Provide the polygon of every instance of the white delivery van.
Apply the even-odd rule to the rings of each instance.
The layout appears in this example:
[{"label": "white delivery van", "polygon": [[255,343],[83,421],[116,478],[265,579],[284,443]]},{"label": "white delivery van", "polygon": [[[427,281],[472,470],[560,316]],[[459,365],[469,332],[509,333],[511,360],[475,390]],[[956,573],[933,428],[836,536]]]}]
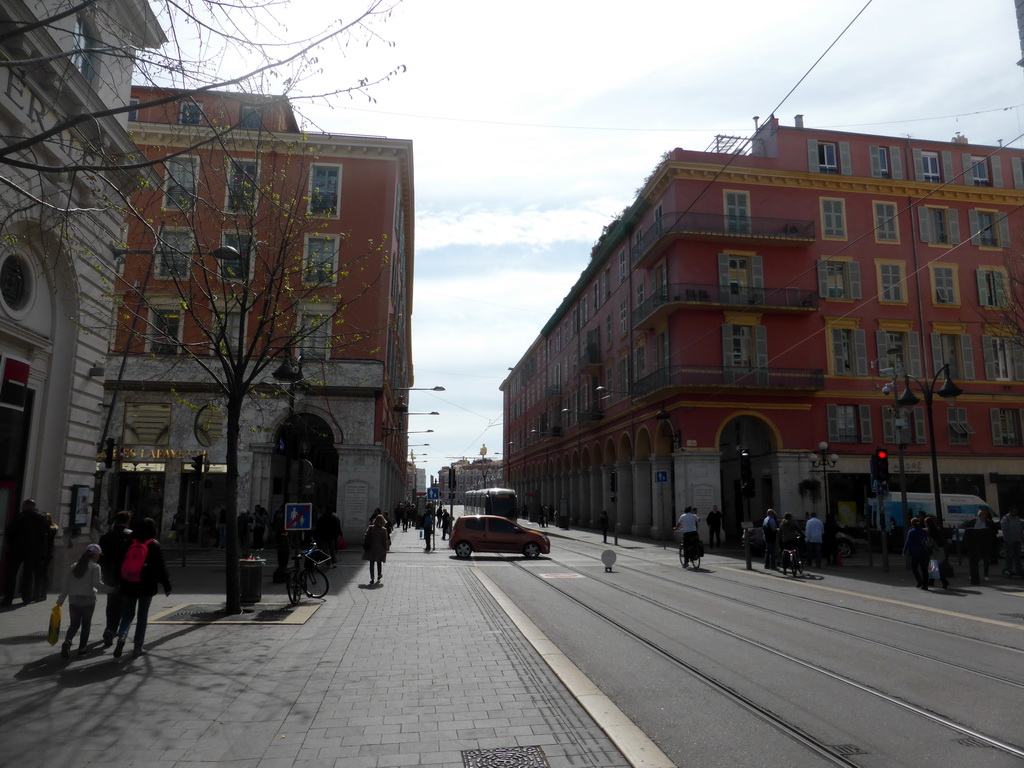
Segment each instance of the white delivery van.
[{"label": "white delivery van", "polygon": [[[942,494],[942,523],[944,528],[957,528],[964,523],[977,517],[979,509],[986,509],[997,526],[1000,520],[999,512],[978,496],[966,494]],[[872,529],[880,530],[883,523],[891,530],[890,519],[894,520],[897,526],[903,526],[902,498],[901,493],[897,492],[884,498],[884,517],[878,518],[878,498],[868,499],[869,524]],[[935,515],[935,498],[933,493],[923,493],[907,492],[906,497],[910,517],[922,518]]]}]

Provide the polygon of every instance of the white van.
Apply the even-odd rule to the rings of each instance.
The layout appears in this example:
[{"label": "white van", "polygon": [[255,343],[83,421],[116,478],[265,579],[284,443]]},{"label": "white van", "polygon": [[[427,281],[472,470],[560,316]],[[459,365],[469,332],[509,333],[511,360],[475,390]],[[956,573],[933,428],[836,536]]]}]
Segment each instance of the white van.
[{"label": "white van", "polygon": [[[998,511],[978,496],[965,494],[942,494],[942,525],[946,528],[957,528],[964,523],[977,517],[979,510],[984,509],[988,511],[993,521],[998,525],[1000,518]],[[908,492],[906,496],[908,510],[911,517],[923,518],[927,516],[935,516],[935,498],[933,493],[918,493]],[[885,497],[884,511],[886,516],[882,519],[887,523],[891,517],[899,527],[903,525],[902,496],[897,492]],[[878,531],[880,527],[877,514],[878,506],[878,498],[868,499],[869,526]]]}]

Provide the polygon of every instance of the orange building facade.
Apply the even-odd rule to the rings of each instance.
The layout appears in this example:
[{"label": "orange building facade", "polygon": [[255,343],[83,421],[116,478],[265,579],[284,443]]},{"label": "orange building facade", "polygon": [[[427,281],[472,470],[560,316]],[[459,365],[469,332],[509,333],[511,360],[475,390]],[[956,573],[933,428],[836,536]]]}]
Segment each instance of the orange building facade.
[{"label": "orange building facade", "polygon": [[[960,136],[945,142],[806,129],[800,116],[794,128],[770,119],[749,140],[718,137],[710,152],[672,150],[652,174],[635,202],[605,230],[579,280],[504,383],[507,480],[532,507],[552,503],[578,524],[593,527],[605,508],[620,532],[667,538],[684,506],[696,505],[703,516],[715,504],[725,512],[726,535],[738,536],[743,521],[761,519],[769,506],[802,518],[813,511],[835,515],[840,525],[863,525],[867,495],[873,491],[869,459],[878,445],[891,451],[889,491],[899,490],[898,444],[903,443],[907,491],[933,491],[928,416],[932,414],[941,491],[978,494],[1002,510],[1024,495],[1024,353],[1005,319],[1014,305],[1014,259],[1019,260],[1024,182],[1024,151],[972,145]],[[965,392],[952,403],[936,394],[948,377]],[[920,403],[897,406],[908,382]],[[741,450],[751,457],[747,478],[741,470]]]},{"label": "orange building facade", "polygon": [[[107,437],[114,441],[117,469],[105,478],[105,508],[141,510],[161,521],[163,529],[187,526],[193,540],[202,537],[209,511],[225,503],[223,475],[225,466],[224,398],[211,383],[211,371],[223,378],[223,360],[248,355],[265,362],[243,404],[238,449],[238,509],[311,501],[316,511],[334,509],[345,527],[361,530],[373,507],[387,507],[404,497],[406,441],[395,405],[412,380],[413,170],[411,141],[302,131],[286,98],[220,93],[190,96],[136,86],[132,93],[140,107],[130,115],[129,131],[146,157],[157,160],[162,185],[136,193],[132,202],[138,213],[126,221],[124,264],[113,290],[119,309],[105,385],[112,405]],[[192,467],[197,455],[207,464],[200,483]]]}]

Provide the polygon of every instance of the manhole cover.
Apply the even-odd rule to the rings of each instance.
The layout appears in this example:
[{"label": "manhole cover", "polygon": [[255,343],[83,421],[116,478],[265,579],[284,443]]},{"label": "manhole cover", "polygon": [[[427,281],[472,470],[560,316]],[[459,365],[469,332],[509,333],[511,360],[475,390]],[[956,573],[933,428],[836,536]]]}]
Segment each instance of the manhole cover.
[{"label": "manhole cover", "polygon": [[318,602],[304,602],[292,607],[289,603],[272,603],[243,606],[243,614],[228,614],[224,612],[224,604],[181,604],[164,611],[148,620],[152,624],[304,624],[312,616],[322,603]]},{"label": "manhole cover", "polygon": [[549,768],[549,764],[541,748],[536,746],[498,748],[478,750],[466,750],[462,752],[464,768]]}]

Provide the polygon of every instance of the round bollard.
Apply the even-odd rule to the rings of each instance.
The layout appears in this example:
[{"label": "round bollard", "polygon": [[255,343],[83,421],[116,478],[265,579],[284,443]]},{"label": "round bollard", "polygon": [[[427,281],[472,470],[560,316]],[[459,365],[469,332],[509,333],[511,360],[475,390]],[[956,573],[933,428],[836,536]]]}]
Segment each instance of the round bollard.
[{"label": "round bollard", "polygon": [[605,566],[605,572],[611,572],[616,559],[616,553],[611,550],[606,550],[601,554],[601,558]]}]

